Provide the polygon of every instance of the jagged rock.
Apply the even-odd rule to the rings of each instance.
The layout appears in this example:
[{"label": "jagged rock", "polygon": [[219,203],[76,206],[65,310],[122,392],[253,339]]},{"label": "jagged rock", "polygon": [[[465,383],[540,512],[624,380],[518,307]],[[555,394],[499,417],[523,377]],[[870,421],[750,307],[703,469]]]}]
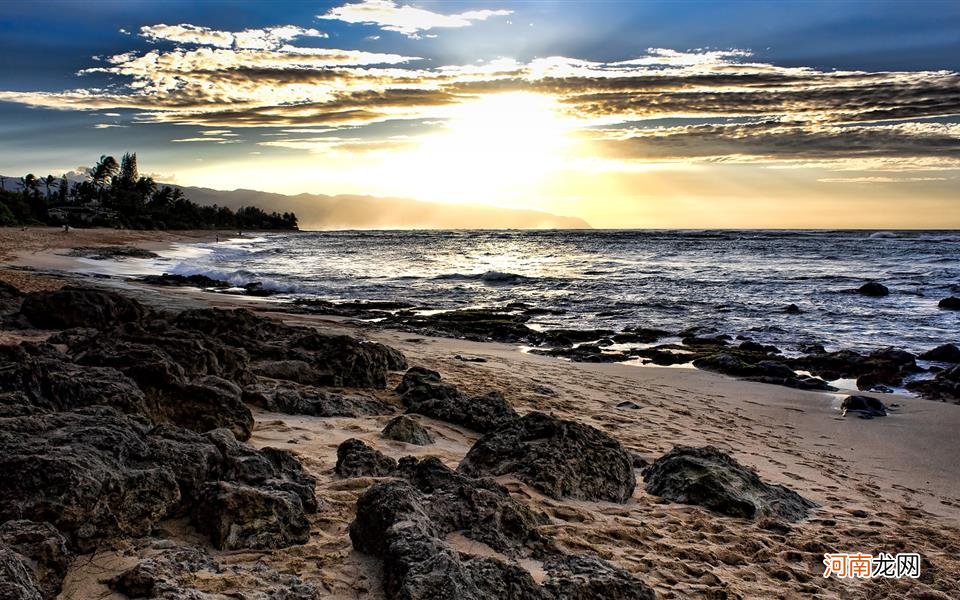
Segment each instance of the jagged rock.
[{"label": "jagged rock", "polygon": [[0,281],[0,316],[6,316],[19,312],[23,300],[24,294],[17,288],[3,281]]},{"label": "jagged rock", "polygon": [[698,368],[722,373],[728,375],[740,377],[761,377],[794,378],[798,375],[789,367],[781,362],[764,360],[756,363],[749,363],[739,356],[729,353],[722,352],[694,360],[693,365]]},{"label": "jagged rock", "polygon": [[636,484],[631,457],[616,440],[599,430],[584,424],[560,419],[538,412],[532,412],[519,419],[505,424],[487,434],[475,443],[459,465],[459,471],[471,476],[514,474],[550,497],[625,502],[632,496]]},{"label": "jagged rock", "polygon": [[516,419],[518,415],[499,392],[492,391],[480,396],[470,397],[452,385],[441,381],[440,373],[419,367],[413,367],[408,370],[396,390],[408,412],[418,413],[440,420],[464,426],[479,432],[487,432],[502,424]]},{"label": "jagged rock", "polygon": [[599,343],[592,344],[582,344],[572,347],[561,347],[545,349],[537,349],[531,350],[532,353],[541,355],[566,358],[572,361],[577,362],[605,363],[626,361],[632,358],[630,354],[623,352],[616,351],[610,352],[604,350],[605,344]]},{"label": "jagged rock", "polygon": [[751,518],[763,516],[774,516],[789,521],[796,521],[806,518],[809,510],[817,505],[781,485],[766,484],[754,471],[742,465],[729,455],[712,446],[698,448],[682,446],[677,446],[643,471],[646,491],[674,502],[699,505],[718,513],[734,517]]},{"label": "jagged rock", "polygon": [[321,368],[315,368],[304,360],[268,360],[266,361],[259,361],[251,365],[251,370],[258,376],[281,380],[285,380],[308,385],[326,385],[329,380],[329,373]]},{"label": "jagged rock", "polygon": [[730,335],[725,335],[709,336],[693,335],[683,336],[681,340],[682,344],[686,346],[726,346],[730,340]]},{"label": "jagged rock", "polygon": [[889,295],[889,288],[878,282],[872,281],[864,284],[856,290],[859,294],[870,297],[883,297]]},{"label": "jagged rock", "polygon": [[66,540],[50,523],[39,523],[27,520],[13,520],[0,524],[0,599],[15,599],[35,597],[45,599],[55,598],[60,591],[62,582],[73,557],[66,544]]},{"label": "jagged rock", "polygon": [[[398,472],[406,479],[394,479],[372,485],[358,500],[356,520],[350,525],[350,536],[355,549],[383,558],[385,592],[389,599],[434,598],[529,600],[585,600],[607,598],[619,600],[649,600],[656,597],[648,587],[625,572],[595,558],[561,556],[552,541],[539,531],[548,521],[545,515],[533,511],[511,498],[504,488],[489,480],[466,477],[447,468],[435,457],[418,461],[408,457],[402,461]],[[465,537],[481,542],[503,555],[503,559],[457,552],[444,541],[453,532],[462,532]],[[542,586],[512,559],[529,555],[545,557],[546,570],[550,577]]]},{"label": "jagged rock", "polygon": [[70,250],[68,256],[88,258],[95,260],[120,260],[128,258],[157,258],[160,256],[154,252],[133,246],[114,245],[114,246],[75,247]]},{"label": "jagged rock", "polygon": [[868,396],[856,395],[852,395],[844,398],[841,404],[841,411],[844,416],[849,412],[859,412],[864,418],[869,418],[881,416],[887,416],[886,407],[880,400]]},{"label": "jagged rock", "polygon": [[161,275],[147,275],[140,279],[141,282],[151,285],[173,287],[223,288],[231,287],[230,283],[225,281],[214,279],[204,275],[198,274],[190,275],[170,274],[164,273]]},{"label": "jagged rock", "polygon": [[263,408],[270,411],[288,414],[299,414],[326,417],[351,417],[389,414],[394,412],[394,408],[379,399],[356,394],[347,394],[289,382],[263,380],[259,383],[243,388],[243,401]]},{"label": "jagged rock", "polygon": [[117,324],[141,321],[148,313],[148,309],[134,299],[113,292],[89,288],[67,286],[59,290],[29,293],[24,297],[21,307],[21,312],[33,326],[42,328],[63,329],[74,327],[90,327],[100,329]]},{"label": "jagged rock", "polygon": [[158,549],[147,548],[148,555],[132,567],[106,582],[111,589],[132,598],[194,599],[199,600],[211,597],[197,589],[198,582],[204,583],[203,588],[210,589],[211,582],[215,582],[218,597],[256,598],[266,600],[317,600],[322,597],[319,589],[312,584],[305,583],[296,575],[281,574],[260,561],[252,566],[222,565],[204,549],[190,546],[171,547],[157,542]]},{"label": "jagged rock", "polygon": [[337,450],[337,461],[335,467],[335,472],[342,477],[350,478],[355,477],[380,477],[389,476],[394,473],[397,467],[397,461],[385,455],[381,452],[369,446],[359,439],[351,438],[341,443]]},{"label": "jagged rock", "polygon": [[[31,414],[39,412],[66,411],[85,406],[101,405],[113,407],[125,413],[147,415],[150,411],[144,395],[134,382],[116,369],[100,367],[88,367],[75,364],[49,346],[24,343],[18,346],[0,346],[0,393],[11,393],[0,397],[0,414]],[[31,411],[21,407],[18,412],[13,406],[22,403],[28,405]]]},{"label": "jagged rock", "polygon": [[803,312],[800,307],[795,304],[790,304],[784,308],[784,312],[788,314],[799,314]]},{"label": "jagged rock", "polygon": [[415,420],[405,415],[400,415],[390,420],[381,432],[385,438],[410,444],[424,446],[433,444],[435,441],[430,431]]},{"label": "jagged rock", "polygon": [[53,523],[79,551],[88,551],[104,540],[145,535],[162,518],[187,512],[200,502],[200,490],[209,482],[226,480],[263,490],[290,493],[297,497],[303,510],[317,509],[313,481],[290,455],[277,450],[258,451],[237,441],[228,430],[218,430],[202,435],[171,425],[152,427],[147,421],[100,406],[73,411],[0,419],[0,519],[25,518]]},{"label": "jagged rock", "polygon": [[918,356],[919,359],[939,362],[960,363],[960,348],[952,344],[943,344]]},{"label": "jagged rock", "polygon": [[949,310],[960,310],[960,297],[949,297],[943,299],[939,301],[938,306],[939,308]]},{"label": "jagged rock", "polygon": [[821,352],[784,361],[791,366],[810,371],[813,375],[829,380],[844,378],[856,378],[859,389],[868,389],[876,385],[898,385],[904,377],[921,371],[914,361],[916,357],[908,352],[891,348],[883,348],[875,351],[865,356],[851,350],[842,350],[835,352]]},{"label": "jagged rock", "polygon": [[539,332],[525,325],[529,316],[502,309],[480,308],[449,311],[430,314],[398,313],[387,317],[383,324],[423,334],[466,339],[477,341],[495,341],[511,343],[539,340],[541,336]]},{"label": "jagged rock", "polygon": [[262,549],[275,549],[308,542],[310,535],[310,524],[299,496],[291,491],[259,488],[222,481],[206,483],[200,490],[198,501],[193,509],[191,518],[198,530],[209,535],[214,546],[223,550],[232,550],[241,548]]},{"label": "jagged rock", "polygon": [[661,338],[671,335],[668,331],[654,328],[632,327],[628,327],[622,332],[614,335],[610,338],[616,343],[651,343],[655,342]]},{"label": "jagged rock", "polygon": [[602,338],[606,338],[614,335],[615,331],[604,329],[552,329],[541,332],[541,343],[557,346],[571,346],[577,343],[590,342],[594,342]]},{"label": "jagged rock", "polygon": [[908,382],[906,385],[907,388],[918,393],[923,397],[928,399],[941,400],[960,401],[960,364],[951,368],[938,372],[933,379],[921,380]]}]

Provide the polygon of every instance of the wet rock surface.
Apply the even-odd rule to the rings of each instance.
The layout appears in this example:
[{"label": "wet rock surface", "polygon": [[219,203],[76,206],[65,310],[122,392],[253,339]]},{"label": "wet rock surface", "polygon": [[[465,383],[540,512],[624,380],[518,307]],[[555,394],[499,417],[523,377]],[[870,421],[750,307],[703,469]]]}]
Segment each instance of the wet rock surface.
[{"label": "wet rock surface", "polygon": [[632,496],[636,483],[631,457],[615,439],[592,427],[572,421],[563,420],[538,412],[533,412],[493,430],[476,442],[461,462],[458,470],[472,476],[513,474],[550,497],[625,502]]},{"label": "wet rock surface", "polygon": [[137,301],[117,293],[94,289],[67,286],[57,291],[28,293],[24,296],[20,311],[34,327],[53,329],[64,329],[74,327],[90,327],[100,329],[117,324],[141,321],[148,313],[147,308]]},{"label": "wet rock surface", "polygon": [[418,367],[413,367],[407,371],[396,390],[408,412],[413,412],[466,427],[482,433],[489,431],[504,423],[515,420],[518,416],[516,412],[499,392],[493,391],[483,395],[471,397],[451,384],[442,381],[440,374],[435,371]]},{"label": "wet rock surface", "polygon": [[953,344],[943,344],[924,353],[919,355],[918,358],[923,360],[952,363],[960,363],[960,348]]},{"label": "wet rock surface", "polygon": [[257,383],[244,387],[242,393],[243,401],[269,411],[290,414],[298,414],[322,417],[353,417],[365,415],[381,415],[395,413],[395,408],[379,399],[356,392],[352,393],[344,392],[313,386],[303,385],[288,381],[280,381],[268,379],[259,379]]},{"label": "wet rock surface", "polygon": [[889,289],[884,285],[878,282],[872,281],[864,284],[855,291],[861,295],[871,297],[883,297],[889,295]]},{"label": "wet rock surface", "polygon": [[139,281],[146,284],[158,286],[175,287],[219,288],[226,288],[231,287],[231,283],[224,281],[215,279],[200,274],[188,275],[172,274],[164,273],[160,275],[149,275],[142,277]]},{"label": "wet rock surface", "polygon": [[44,599],[56,597],[60,591],[62,582],[73,557],[67,546],[67,540],[50,523],[39,523],[28,520],[10,520],[0,524],[0,598],[9,599],[22,599],[33,598]]},{"label": "wet rock surface", "polygon": [[951,296],[943,299],[938,302],[938,307],[942,309],[949,310],[960,310],[960,297]]},{"label": "wet rock surface", "polygon": [[[350,525],[350,536],[356,550],[380,557],[383,561],[385,591],[388,598],[465,598],[478,600],[490,598],[558,600],[562,598],[598,599],[602,598],[651,599],[656,596],[647,586],[627,573],[594,557],[575,557],[562,555],[551,540],[540,529],[549,519],[510,497],[506,490],[490,480],[467,477],[446,467],[435,457],[422,460],[407,458],[401,461],[398,473],[402,478],[376,483],[358,499],[356,520]],[[454,532],[487,545],[503,557],[499,558],[458,552],[444,540]],[[542,557],[548,577],[542,586],[515,560],[529,556]]]},{"label": "wet rock surface", "polygon": [[815,504],[782,485],[769,484],[761,480],[754,471],[742,465],[729,455],[712,446],[696,447],[676,446],[668,453],[659,458],[643,471],[646,492],[674,502],[699,505],[718,513],[733,517],[748,518],[770,516],[793,522],[804,519]]}]

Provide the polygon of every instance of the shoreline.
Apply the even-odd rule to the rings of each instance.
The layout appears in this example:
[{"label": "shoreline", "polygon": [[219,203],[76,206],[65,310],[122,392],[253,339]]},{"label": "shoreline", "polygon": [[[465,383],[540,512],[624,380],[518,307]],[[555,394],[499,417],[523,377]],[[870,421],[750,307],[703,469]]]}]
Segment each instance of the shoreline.
[{"label": "shoreline", "polygon": [[[826,549],[842,552],[875,551],[898,546],[927,556],[935,551],[923,534],[924,529],[960,526],[960,468],[953,449],[960,406],[905,396],[882,394],[882,399],[902,405],[887,418],[867,420],[839,416],[838,395],[744,381],[696,369],[571,362],[522,352],[514,345],[428,336],[360,324],[335,317],[284,312],[282,306],[253,297],[206,293],[195,289],[148,286],[126,281],[80,279],[120,289],[156,307],[174,310],[191,306],[244,307],[290,324],[316,327],[382,342],[401,350],[412,364],[435,369],[470,394],[498,388],[521,414],[536,409],[593,426],[618,438],[627,449],[651,460],[678,444],[714,444],[756,470],[764,480],[789,486],[821,505],[806,522],[795,524],[791,536],[800,540],[828,539]],[[747,597],[781,595],[786,585],[798,594],[813,578],[824,597],[865,597],[872,584],[818,580],[817,551],[806,551],[798,564],[779,555],[792,546],[790,540],[772,541],[751,524],[719,517],[721,535],[695,536],[708,517],[698,508],[660,503],[639,486],[627,506],[598,506],[580,501],[556,503],[523,484],[507,479],[508,489],[556,516],[552,528],[568,545],[587,538],[600,554],[636,574],[658,590],[697,596],[697,578],[708,570]],[[368,564],[342,540],[355,496],[330,472],[337,445],[348,437],[358,437],[392,457],[437,455],[453,466],[478,436],[470,431],[429,420],[441,438],[436,446],[417,447],[384,441],[379,434],[386,417],[324,418],[256,411],[252,442],[256,447],[277,446],[294,450],[319,481],[317,491],[332,506],[320,545],[310,547],[309,556],[343,555],[327,565],[305,569],[326,583],[333,598],[349,597],[346,579],[357,577],[376,583]],[[103,245],[130,243],[145,249],[162,249],[178,242],[198,240],[201,232],[155,236],[156,232],[128,232],[137,235],[110,237]],[[778,544],[765,559],[728,562],[716,557],[739,537]],[[49,242],[16,262],[42,269],[55,268],[44,259],[58,249]],[[272,553],[270,561],[287,566],[304,565],[295,548]],[[0,281],[13,272],[28,280],[45,277],[4,267],[0,265]],[[936,557],[943,575],[957,574],[956,565]],[[81,590],[91,582],[76,573],[70,589]],[[770,575],[775,568],[788,571],[787,582]],[[481,357],[487,362],[465,362],[457,356]],[[687,567],[702,574],[693,578]]]}]

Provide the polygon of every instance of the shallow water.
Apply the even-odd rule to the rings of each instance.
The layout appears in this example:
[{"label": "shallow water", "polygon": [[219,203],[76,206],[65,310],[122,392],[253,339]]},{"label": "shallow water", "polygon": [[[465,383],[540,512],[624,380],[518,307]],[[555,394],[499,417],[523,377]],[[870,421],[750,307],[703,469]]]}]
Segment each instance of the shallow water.
[{"label": "shallow water", "polygon": [[[808,342],[863,350],[891,345],[917,352],[945,342],[959,342],[960,313],[937,309],[939,298],[960,294],[960,235],[954,232],[630,231],[350,231],[266,235],[213,244],[182,245],[159,260],[129,262],[126,271],[200,273],[240,285],[257,280],[292,297],[308,296],[331,300],[404,300],[430,309],[497,305],[517,301],[566,310],[565,314],[533,317],[534,326],[620,329],[632,325],[676,330],[699,325],[733,335],[741,334],[789,350]],[[890,297],[868,298],[850,292],[872,278],[890,287]],[[791,302],[800,306],[804,313],[790,316],[782,309]]]}]

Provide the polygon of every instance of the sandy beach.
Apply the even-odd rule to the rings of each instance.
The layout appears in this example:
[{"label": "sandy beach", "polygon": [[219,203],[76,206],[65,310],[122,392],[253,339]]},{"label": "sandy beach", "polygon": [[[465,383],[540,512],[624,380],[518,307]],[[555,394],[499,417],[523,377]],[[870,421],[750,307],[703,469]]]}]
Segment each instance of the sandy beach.
[{"label": "sandy beach", "polygon": [[[526,353],[511,345],[438,338],[381,329],[344,319],[282,312],[281,306],[259,299],[106,280],[96,284],[119,288],[153,307],[175,309],[191,306],[242,306],[279,320],[378,341],[402,351],[410,365],[431,368],[471,395],[498,389],[520,414],[535,410],[594,426],[650,462],[677,445],[714,445],[753,469],[766,481],[784,485],[818,504],[807,519],[780,529],[758,521],[720,516],[699,507],[670,503],[645,492],[641,482],[625,504],[550,498],[510,475],[497,478],[513,496],[550,517],[544,529],[569,551],[591,551],[642,580],[664,598],[960,598],[960,467],[956,446],[960,406],[905,396],[883,395],[884,403],[900,405],[888,418],[866,420],[840,414],[839,402],[847,393],[812,392],[741,381],[696,369],[577,363]],[[384,439],[380,433],[390,416],[325,418],[254,411],[255,424],[250,444],[291,450],[315,478],[323,508],[311,518],[310,542],[270,552],[209,550],[225,565],[264,564],[318,585],[328,598],[383,598],[379,560],[354,550],[347,533],[359,495],[373,482],[370,478],[345,479],[333,473],[339,443],[356,437],[392,458],[432,455],[454,469],[480,435],[465,428],[425,416],[415,417],[438,438],[433,446],[416,446]],[[177,242],[209,241],[215,232],[158,233],[109,230],[63,231],[48,229],[0,229],[0,279],[25,291],[54,289],[69,281],[70,261],[64,250],[78,246],[129,245],[150,250]],[[921,579],[842,580],[822,577],[824,553],[918,552],[922,557]],[[121,598],[102,583],[131,564],[141,550],[130,544],[78,557],[67,576],[60,599]],[[226,572],[194,582],[199,590],[218,595],[243,590],[243,577]],[[181,519],[162,524],[163,537],[198,544],[207,543]],[[471,554],[498,553],[480,543],[455,535],[446,541],[459,550]],[[385,391],[357,390],[403,410],[393,391],[401,376],[393,373]],[[42,338],[42,333],[5,331],[0,343]],[[461,357],[478,357],[485,362],[466,362]]]}]

